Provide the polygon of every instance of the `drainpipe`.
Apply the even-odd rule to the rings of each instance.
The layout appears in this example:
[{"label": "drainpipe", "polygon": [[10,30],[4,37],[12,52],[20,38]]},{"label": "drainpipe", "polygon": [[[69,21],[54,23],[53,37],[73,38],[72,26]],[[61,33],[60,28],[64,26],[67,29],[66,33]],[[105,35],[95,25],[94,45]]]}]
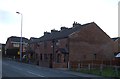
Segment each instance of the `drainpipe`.
[{"label": "drainpipe", "polygon": [[69,55],[70,51],[69,53],[70,45],[70,38],[68,36],[68,40],[66,41],[68,41],[68,45],[67,50],[68,48],[68,54],[67,65],[68,69],[70,69],[70,64],[69,59]]},{"label": "drainpipe", "polygon": [[55,50],[55,46],[54,43],[55,45],[55,40],[54,39],[52,40],[53,46],[53,62],[55,62],[55,53],[54,48]]}]

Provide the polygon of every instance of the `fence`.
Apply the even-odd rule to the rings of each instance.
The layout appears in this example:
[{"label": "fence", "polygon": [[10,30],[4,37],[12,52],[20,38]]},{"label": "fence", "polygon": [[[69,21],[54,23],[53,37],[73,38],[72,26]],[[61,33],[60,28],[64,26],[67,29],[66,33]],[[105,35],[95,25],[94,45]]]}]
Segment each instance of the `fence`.
[{"label": "fence", "polygon": [[69,63],[69,69],[80,71],[83,71],[84,73],[84,71],[88,73],[92,73],[91,72],[94,74],[103,75],[104,76],[109,75],[109,77],[114,77],[119,76],[120,78],[120,60],[110,60],[106,61],[100,60],[88,60],[90,61],[85,61],[75,62],[73,61]]},{"label": "fence", "polygon": [[105,61],[101,60],[89,60],[85,61],[79,61],[75,62],[77,61],[72,61],[69,63],[72,69],[73,68],[77,68],[78,67],[78,63],[80,67],[83,68],[87,66],[89,65],[87,64],[92,64],[90,65],[94,68],[101,65],[102,63],[102,65],[115,66],[120,66],[120,60],[103,60]]}]

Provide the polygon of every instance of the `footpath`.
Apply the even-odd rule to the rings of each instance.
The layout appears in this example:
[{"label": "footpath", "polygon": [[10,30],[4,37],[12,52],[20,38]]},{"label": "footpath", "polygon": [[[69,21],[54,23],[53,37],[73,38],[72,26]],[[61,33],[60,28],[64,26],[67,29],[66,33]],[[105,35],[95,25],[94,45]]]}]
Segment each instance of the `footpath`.
[{"label": "footpath", "polygon": [[55,68],[60,71],[60,70],[63,71],[68,74],[71,74],[82,77],[97,77],[97,78],[102,76],[100,76],[90,74],[80,73],[81,72],[70,71],[69,69],[59,68]]},{"label": "footpath", "polygon": [[[41,67],[40,66],[33,64],[35,63],[25,63],[23,64],[29,65],[33,65],[37,67],[46,69],[51,70],[56,72],[60,71],[58,72],[65,73],[78,76],[79,77],[84,77],[92,79],[116,79],[114,78],[104,78],[104,77],[91,74],[82,73],[78,72],[72,71],[66,68],[67,69],[63,68],[55,68]],[[18,61],[8,58],[6,59],[11,60],[17,62],[18,62]],[[20,63],[22,63],[21,61]]]}]

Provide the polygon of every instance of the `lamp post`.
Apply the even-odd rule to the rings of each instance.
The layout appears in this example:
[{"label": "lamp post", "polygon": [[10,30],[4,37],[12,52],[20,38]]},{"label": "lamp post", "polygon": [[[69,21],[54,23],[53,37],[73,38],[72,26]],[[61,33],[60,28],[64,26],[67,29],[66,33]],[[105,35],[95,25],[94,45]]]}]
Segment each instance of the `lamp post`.
[{"label": "lamp post", "polygon": [[22,27],[23,23],[22,25],[23,21],[23,16],[20,12],[16,12],[16,13],[21,15],[21,32],[20,45],[20,60],[22,63]]}]

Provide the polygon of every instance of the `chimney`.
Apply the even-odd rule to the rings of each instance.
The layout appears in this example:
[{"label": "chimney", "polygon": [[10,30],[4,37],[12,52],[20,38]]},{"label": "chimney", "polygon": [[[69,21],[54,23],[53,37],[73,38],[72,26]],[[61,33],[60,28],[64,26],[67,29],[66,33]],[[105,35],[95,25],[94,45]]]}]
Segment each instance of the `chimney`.
[{"label": "chimney", "polygon": [[61,27],[61,31],[69,28],[66,27]]},{"label": "chimney", "polygon": [[80,26],[82,25],[74,21],[73,26],[73,27]]},{"label": "chimney", "polygon": [[50,32],[44,32],[44,35],[50,34]]},{"label": "chimney", "polygon": [[52,32],[51,33],[59,32],[59,31],[54,29],[50,31]]}]

